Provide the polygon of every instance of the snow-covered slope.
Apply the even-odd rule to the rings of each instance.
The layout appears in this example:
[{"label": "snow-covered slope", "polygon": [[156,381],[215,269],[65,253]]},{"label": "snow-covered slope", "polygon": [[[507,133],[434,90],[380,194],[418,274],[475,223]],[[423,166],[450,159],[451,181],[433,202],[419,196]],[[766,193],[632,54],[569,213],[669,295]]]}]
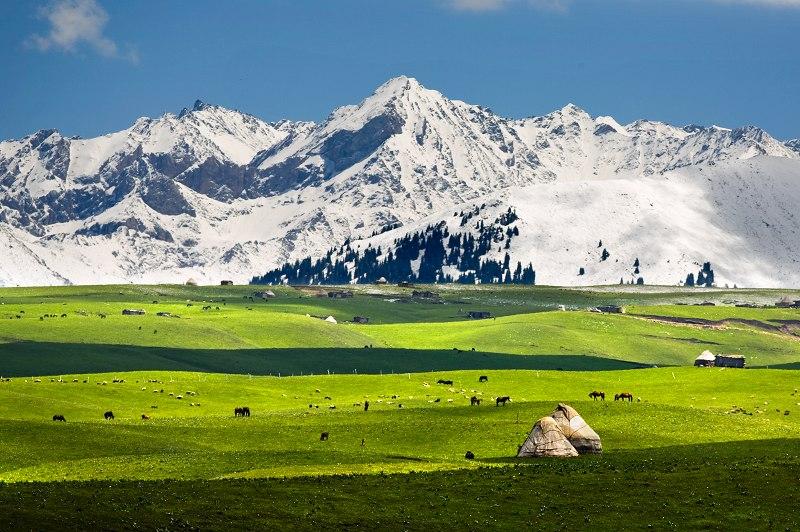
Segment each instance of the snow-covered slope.
[{"label": "snow-covered slope", "polygon": [[[719,283],[766,286],[800,285],[800,218],[800,145],[795,141],[782,143],[758,128],[680,127],[642,120],[623,126],[610,117],[593,117],[572,104],[545,116],[518,120],[499,117],[486,108],[451,100],[406,76],[389,80],[360,104],[338,108],[321,124],[285,121],[271,124],[239,112],[197,102],[193,108],[154,119],[141,118],[126,130],[93,139],[68,138],[53,130],[43,130],[22,139],[0,143],[0,253],[0,284],[129,282],[180,282],[189,277],[212,283],[228,277],[241,282],[291,260],[320,254],[346,240],[391,246],[394,238],[440,221],[461,227],[453,213],[487,203],[480,216],[491,220],[510,207],[517,212],[519,233],[508,249],[497,253],[535,266],[538,284],[581,284],[613,283],[634,278],[631,265],[637,257],[644,282],[675,284],[703,262],[712,261]],[[606,261],[595,260],[600,239],[611,255]]]}]

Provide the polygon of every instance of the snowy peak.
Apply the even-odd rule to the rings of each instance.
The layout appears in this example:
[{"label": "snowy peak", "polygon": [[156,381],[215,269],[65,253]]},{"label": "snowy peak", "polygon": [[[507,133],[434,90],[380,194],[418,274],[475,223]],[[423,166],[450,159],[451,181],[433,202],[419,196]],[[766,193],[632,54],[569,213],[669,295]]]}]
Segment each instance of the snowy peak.
[{"label": "snowy peak", "polygon": [[[774,283],[790,274],[761,275],[755,265],[775,262],[788,269],[800,261],[795,242],[800,226],[794,215],[800,202],[795,191],[800,173],[800,141],[779,142],[758,127],[676,126],[644,119],[623,125],[610,116],[595,117],[572,103],[539,118],[508,119],[485,107],[451,99],[404,75],[387,81],[359,103],[336,108],[322,123],[283,121],[268,123],[253,116],[198,100],[177,114],[138,119],[127,129],[90,139],[68,138],[53,130],[43,130],[21,139],[0,143],[0,234],[23,254],[42,255],[38,276],[52,276],[52,282],[100,282],[106,280],[175,280],[176,271],[198,278],[221,276],[244,280],[290,260],[317,255],[346,240],[396,238],[431,224],[450,223],[452,233],[488,227],[511,207],[520,215],[512,238],[490,233],[486,260],[501,261],[508,252],[515,262],[537,265],[538,280],[567,284],[615,282],[632,260],[653,249],[647,282],[672,282],[697,262],[714,261],[722,278],[733,279],[746,248],[759,254],[738,282]],[[596,240],[613,244],[611,261],[624,256],[624,264],[595,266]],[[25,278],[25,268],[0,267],[2,279]],[[573,279],[577,248],[583,255],[585,275]],[[453,212],[470,212],[486,204],[465,226]],[[768,255],[771,244],[785,250],[785,261]],[[703,226],[719,232],[712,244],[701,234]],[[752,182],[765,183],[763,190],[752,190]],[[669,198],[682,198],[680,209]],[[702,256],[707,248],[716,256]]]}]

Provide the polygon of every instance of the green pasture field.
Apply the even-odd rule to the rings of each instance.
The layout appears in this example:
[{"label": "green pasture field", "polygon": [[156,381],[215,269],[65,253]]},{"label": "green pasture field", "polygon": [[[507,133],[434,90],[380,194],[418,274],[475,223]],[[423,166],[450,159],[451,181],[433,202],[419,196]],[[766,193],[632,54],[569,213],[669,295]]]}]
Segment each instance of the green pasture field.
[{"label": "green pasture field", "polygon": [[[517,371],[487,371],[488,383],[478,383],[481,371],[379,375],[328,375],[308,377],[252,377],[236,375],[171,372],[145,372],[16,379],[0,384],[0,438],[7,449],[0,458],[0,481],[119,479],[208,479],[234,477],[266,477],[345,473],[399,472],[466,468],[501,463],[513,457],[535,420],[550,413],[560,401],[576,407],[602,436],[606,452],[704,443],[800,437],[800,372],[785,370],[747,370],[688,368],[595,372]],[[632,403],[614,402],[613,394],[628,390],[638,398]],[[254,416],[234,419],[233,407],[248,405]],[[587,393],[595,389],[607,392],[607,401],[590,401]],[[513,401],[505,407],[495,407],[493,397],[509,394]],[[471,407],[468,400],[473,395],[483,399],[483,405]],[[65,415],[67,423],[51,422],[53,414]],[[463,460],[467,449],[476,453],[476,461]],[[104,421],[103,412],[113,410],[116,420]],[[329,442],[319,442],[321,432],[330,432]],[[454,381],[453,386],[435,384],[441,378]],[[370,401],[369,412],[359,405]]]},{"label": "green pasture field", "polygon": [[[746,356],[751,367],[800,363],[800,337],[792,322],[800,317],[800,310],[665,305],[682,301],[775,301],[783,291],[631,291],[619,292],[543,288],[425,287],[442,295],[442,304],[410,298],[411,289],[378,286],[356,287],[352,299],[332,300],[319,289],[272,288],[278,297],[269,300],[249,299],[257,287],[115,286],[109,287],[61,287],[0,290],[0,371],[7,375],[29,375],[46,372],[164,369],[265,374],[295,374],[325,371],[369,373],[469,368],[620,369],[619,362],[598,363],[598,359],[645,365],[688,365],[703,349]],[[703,318],[707,320],[742,319],[703,326],[660,321],[652,316]],[[630,303],[628,315],[600,314],[585,310],[596,305]],[[468,310],[489,310],[497,318],[470,321],[465,315]],[[509,360],[507,355],[560,356],[554,360]],[[142,308],[146,316],[122,316],[124,308]],[[357,315],[371,318],[368,326],[348,323]],[[332,324],[320,319],[331,315],[340,323]],[[573,310],[561,312],[554,310],[560,303]],[[157,312],[168,312],[176,317],[156,317]],[[371,352],[358,352],[371,345]]]},{"label": "green pasture field", "polygon": [[[419,287],[442,295],[438,303],[411,298],[411,290],[388,286],[355,286],[353,299],[332,300],[315,288],[263,287],[108,286],[0,289],[0,529],[258,528],[475,529],[699,528],[793,530],[799,526],[794,506],[800,487],[800,340],[797,309],[735,307],[736,303],[770,304],[794,292],[611,287],[578,290],[546,287]],[[560,401],[574,406],[602,437],[604,454],[565,460],[514,458],[535,420],[550,413]],[[703,350],[746,355],[749,369],[693,368],[692,360]],[[588,309],[604,304],[625,304],[627,314],[600,314]],[[488,310],[493,319],[468,320],[468,310]],[[273,289],[275,299],[250,299],[256,290]],[[614,393],[633,392],[635,402],[614,402]],[[146,316],[122,316],[123,308],[144,308]],[[233,417],[236,406],[249,406],[251,418]],[[605,391],[606,402],[589,400],[591,390]],[[349,323],[355,315],[370,317],[368,325]],[[494,406],[495,396],[511,396],[505,407]],[[484,400],[480,406],[469,406],[472,395]],[[440,378],[454,381],[453,386],[435,384]],[[66,423],[51,421],[54,414],[64,415]],[[102,419],[109,409],[116,419]]]}]

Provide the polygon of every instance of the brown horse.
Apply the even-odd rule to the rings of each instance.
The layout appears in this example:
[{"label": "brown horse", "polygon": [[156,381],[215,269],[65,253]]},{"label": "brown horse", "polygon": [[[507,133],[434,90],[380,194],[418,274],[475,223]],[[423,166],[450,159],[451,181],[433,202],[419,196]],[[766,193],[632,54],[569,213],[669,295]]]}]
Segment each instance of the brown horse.
[{"label": "brown horse", "polygon": [[634,401],[633,400],[633,394],[626,392],[624,392],[619,394],[615,394],[615,401],[620,400],[624,401],[627,400],[630,402]]},{"label": "brown horse", "polygon": [[471,406],[479,406],[482,400],[475,396],[472,396],[470,399]]},{"label": "brown horse", "polygon": [[596,401],[599,397],[603,402],[605,399],[605,393],[601,391],[591,391],[593,392],[589,393],[589,397]]}]

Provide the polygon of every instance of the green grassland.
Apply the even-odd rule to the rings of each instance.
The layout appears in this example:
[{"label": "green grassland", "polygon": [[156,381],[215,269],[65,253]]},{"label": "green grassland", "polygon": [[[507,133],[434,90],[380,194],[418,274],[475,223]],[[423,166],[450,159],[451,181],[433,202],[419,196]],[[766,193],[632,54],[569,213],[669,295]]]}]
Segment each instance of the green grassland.
[{"label": "green grassland", "polygon": [[[770,304],[792,291],[696,290],[614,287],[577,290],[546,287],[425,287],[442,295],[438,303],[411,298],[411,290],[388,286],[355,287],[353,299],[333,300],[310,288],[276,287],[274,300],[251,299],[255,287],[111,286],[0,289],[0,376],[0,424],[0,528],[206,528],[520,529],[651,528],[796,529],[799,521],[792,508],[800,490],[800,340],[797,309],[735,307],[735,302]],[[604,455],[565,460],[520,460],[514,455],[535,421],[551,412],[560,401],[574,406],[603,438]],[[745,355],[750,369],[693,368],[690,362],[704,349]],[[600,314],[588,308],[608,304],[625,304],[627,314]],[[469,320],[466,310],[489,310],[496,319]],[[626,390],[636,395],[633,403],[613,402],[613,394]],[[234,418],[233,407],[247,405],[253,413],[250,418]],[[610,401],[590,401],[591,390],[605,390]],[[122,316],[123,308],[144,308],[146,316]],[[494,396],[511,395],[508,406],[494,407]],[[348,323],[356,315],[371,317],[368,326]],[[484,399],[478,407],[468,405],[472,395]],[[53,414],[64,414],[67,423],[52,422]],[[454,380],[453,386],[435,384],[439,378]],[[108,409],[116,414],[113,422],[102,419]],[[158,317],[155,312],[169,312],[181,317]],[[340,323],[324,322],[330,314]]]},{"label": "green grassland", "polygon": [[[117,286],[113,287],[70,287],[0,290],[0,370],[7,375],[30,375],[38,372],[105,371],[116,369],[175,369],[265,374],[280,373],[414,371],[484,367],[489,368],[515,367],[504,355],[559,356],[565,361],[518,360],[518,368],[598,369],[597,358],[646,365],[687,365],[702,349],[746,355],[751,366],[785,365],[800,361],[799,329],[790,323],[800,321],[800,310],[666,305],[677,302],[715,300],[722,303],[734,297],[757,301],[776,300],[781,293],[772,291],[688,291],[620,292],[538,288],[437,287],[442,303],[433,303],[410,298],[411,290],[394,287],[360,287],[352,299],[332,300],[316,289],[275,288],[276,299],[250,301],[254,287]],[[596,314],[586,308],[610,303],[631,305],[628,315]],[[710,322],[702,325],[668,322],[657,317],[697,317]],[[478,309],[493,312],[495,320],[468,320],[465,311]],[[462,356],[463,365],[445,354],[453,349],[483,354]],[[146,316],[122,316],[122,308],[144,308]],[[369,325],[347,323],[356,315],[369,316]],[[332,325],[319,318],[331,315],[340,322]],[[167,312],[180,317],[158,317],[156,312]],[[568,313],[554,310],[559,304],[569,307]],[[374,348],[369,354],[356,352],[366,346]]]},{"label": "green grassland", "polygon": [[[549,413],[560,401],[576,406],[602,436],[606,452],[701,443],[800,437],[800,395],[796,391],[800,374],[793,370],[658,369],[596,372],[517,371],[491,371],[489,382],[478,384],[479,371],[394,375],[329,375],[309,377],[262,377],[176,372],[121,373],[57,378],[15,379],[0,385],[0,438],[8,449],[0,459],[0,481],[49,480],[204,478],[282,476],[338,473],[451,469],[494,463],[512,458],[535,420]],[[598,388],[611,394],[632,389],[638,400],[633,403],[590,401],[586,394]],[[246,419],[232,417],[234,406],[247,404],[255,415]],[[513,403],[505,407],[494,407],[493,397],[510,394]],[[485,398],[483,406],[469,407],[470,396]],[[453,387],[434,384],[441,377],[455,381]],[[117,419],[105,422],[101,414],[112,409]],[[52,423],[53,414],[64,414],[68,423]],[[466,449],[476,453],[477,461],[463,460]],[[319,442],[320,432],[331,432],[330,442]],[[366,400],[372,404],[367,413],[358,405]],[[140,420],[142,412],[152,419]]]}]

